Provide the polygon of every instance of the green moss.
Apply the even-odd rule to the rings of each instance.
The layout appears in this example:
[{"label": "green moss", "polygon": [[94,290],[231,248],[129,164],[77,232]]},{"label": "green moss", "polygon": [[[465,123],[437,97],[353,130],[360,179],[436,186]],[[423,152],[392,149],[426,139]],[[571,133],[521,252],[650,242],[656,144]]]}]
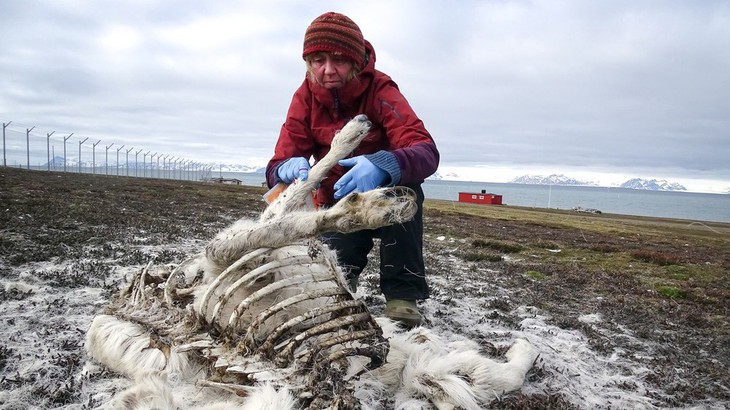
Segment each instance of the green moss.
[{"label": "green moss", "polygon": [[666,270],[672,279],[684,281],[690,279],[693,275],[693,269],[687,266],[670,265],[672,266],[667,266]]},{"label": "green moss", "polygon": [[684,298],[685,296],[683,291],[677,287],[664,285],[665,286],[658,286],[656,290],[661,295],[668,298],[673,299],[677,299]]},{"label": "green moss", "polygon": [[537,280],[541,280],[545,278],[545,274],[541,273],[542,272],[531,270],[529,270],[525,272],[525,275]]}]

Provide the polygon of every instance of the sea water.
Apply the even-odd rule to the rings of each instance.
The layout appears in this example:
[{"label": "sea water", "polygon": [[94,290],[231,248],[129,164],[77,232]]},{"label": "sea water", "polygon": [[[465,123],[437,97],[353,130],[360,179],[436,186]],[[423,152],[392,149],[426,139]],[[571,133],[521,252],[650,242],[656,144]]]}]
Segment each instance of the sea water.
[{"label": "sea water", "polygon": [[422,184],[426,198],[458,200],[458,192],[474,192],[479,193],[483,190],[503,196],[503,204],[542,208],[572,209],[577,208],[596,209],[606,213],[723,222],[730,222],[730,194],[714,194],[671,191],[656,191],[609,187],[566,186],[446,181],[428,181]]},{"label": "sea water", "polygon": [[[674,218],[703,221],[730,222],[730,194],[716,194],[669,191],[655,191],[608,187],[562,186],[552,185],[533,185],[505,183],[429,180],[422,185],[426,198],[457,201],[459,192],[479,193],[483,191],[503,196],[503,204],[508,205],[541,208],[570,209],[577,208],[594,209],[607,213],[642,216]],[[224,172],[220,174],[215,173],[214,177],[235,178],[241,180],[243,185],[262,186],[265,180],[264,174],[251,173]]]}]

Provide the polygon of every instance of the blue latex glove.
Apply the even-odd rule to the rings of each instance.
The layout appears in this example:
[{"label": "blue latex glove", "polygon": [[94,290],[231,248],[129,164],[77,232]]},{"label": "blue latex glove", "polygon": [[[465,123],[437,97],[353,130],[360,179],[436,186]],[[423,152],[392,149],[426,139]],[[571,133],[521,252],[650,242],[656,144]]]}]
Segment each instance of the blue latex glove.
[{"label": "blue latex glove", "polygon": [[352,167],[335,183],[334,188],[335,189],[334,198],[339,199],[345,196],[351,192],[366,192],[371,190],[377,188],[386,181],[389,176],[388,173],[375,165],[364,156],[356,156],[356,157],[340,160],[339,164],[344,167]]},{"label": "blue latex glove", "polygon": [[308,173],[310,169],[310,164],[304,157],[293,157],[280,164],[277,170],[277,175],[281,181],[287,184],[291,184],[295,179],[299,179],[301,181],[305,181],[308,177]]}]

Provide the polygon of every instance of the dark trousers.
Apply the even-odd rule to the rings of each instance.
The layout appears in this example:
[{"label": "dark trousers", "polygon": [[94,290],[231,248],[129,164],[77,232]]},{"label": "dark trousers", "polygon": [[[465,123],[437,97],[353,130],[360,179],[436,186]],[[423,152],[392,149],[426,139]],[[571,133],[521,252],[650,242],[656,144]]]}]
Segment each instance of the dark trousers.
[{"label": "dark trousers", "polygon": [[423,205],[424,195],[420,184],[405,185],[416,192],[418,211],[413,219],[405,223],[388,226],[373,230],[363,230],[345,234],[341,233],[327,233],[323,235],[323,239],[337,254],[339,265],[343,268],[348,279],[358,277],[368,263],[368,255],[374,245],[373,238],[380,238],[380,288],[387,300],[394,299],[416,300],[428,298],[428,287],[426,282],[423,255]]}]

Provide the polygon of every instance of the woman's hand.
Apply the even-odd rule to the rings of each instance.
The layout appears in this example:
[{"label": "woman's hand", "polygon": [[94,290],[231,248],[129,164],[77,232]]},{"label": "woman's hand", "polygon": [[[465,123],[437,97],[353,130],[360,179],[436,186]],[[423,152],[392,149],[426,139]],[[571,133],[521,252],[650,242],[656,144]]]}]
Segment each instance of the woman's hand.
[{"label": "woman's hand", "polygon": [[338,162],[342,167],[352,167],[334,185],[335,192],[333,197],[337,200],[345,196],[351,192],[366,192],[379,187],[386,181],[389,176],[387,172],[375,165],[364,156],[356,156],[356,157],[345,159]]},{"label": "woman's hand", "polygon": [[281,163],[277,170],[277,175],[281,181],[287,184],[291,184],[295,179],[299,179],[301,181],[305,181],[308,177],[308,173],[311,167],[308,161],[302,157],[293,157]]}]

